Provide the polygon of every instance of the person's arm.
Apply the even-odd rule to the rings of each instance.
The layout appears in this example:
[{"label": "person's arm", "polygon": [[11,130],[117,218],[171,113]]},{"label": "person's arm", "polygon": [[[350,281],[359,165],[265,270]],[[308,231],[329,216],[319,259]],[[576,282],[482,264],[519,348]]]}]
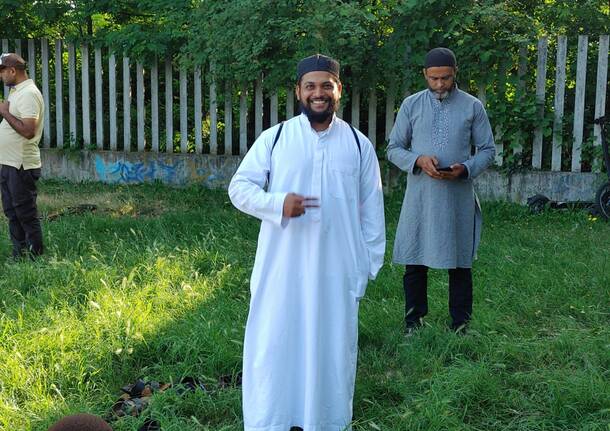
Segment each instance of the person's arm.
[{"label": "person's arm", "polygon": [[262,220],[270,221],[280,227],[282,223],[284,202],[288,193],[284,192],[271,193],[264,190],[270,170],[271,162],[271,147],[277,128],[273,128],[264,133],[257,139],[244,158],[231,180],[228,191],[231,202],[239,210]]},{"label": "person's arm", "polygon": [[22,136],[27,139],[31,139],[35,136],[36,132],[36,124],[39,116],[32,118],[19,118],[10,113],[10,102],[6,102],[0,103],[0,114],[18,134]]},{"label": "person's arm", "polygon": [[482,104],[479,102],[474,106],[475,112],[471,132],[472,141],[478,151],[475,155],[461,163],[466,167],[467,173],[467,178],[474,179],[488,167],[493,162],[495,155],[495,147],[493,133],[488,117]]},{"label": "person's arm", "polygon": [[379,165],[374,149],[371,143],[362,135],[361,140],[362,144],[360,179],[360,219],[361,229],[368,253],[369,261],[369,270],[368,275],[369,279],[374,279],[383,264],[385,249],[385,226],[382,184]]},{"label": "person's arm", "polygon": [[420,172],[421,168],[415,164],[417,160],[421,155],[416,153],[411,150],[412,127],[406,99],[402,104],[391,132],[388,145],[386,149],[387,159],[401,170],[411,173],[416,174]]}]

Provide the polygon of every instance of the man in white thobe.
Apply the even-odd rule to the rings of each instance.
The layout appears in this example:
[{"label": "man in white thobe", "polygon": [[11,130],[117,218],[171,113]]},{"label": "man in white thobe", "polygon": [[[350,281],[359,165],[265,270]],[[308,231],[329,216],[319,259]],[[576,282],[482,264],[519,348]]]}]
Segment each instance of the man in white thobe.
[{"label": "man in white thobe", "polygon": [[369,279],[374,279],[382,265],[385,248],[385,233],[381,177],[374,147],[366,137],[336,116],[342,88],[339,78],[339,64],[329,57],[314,55],[299,62],[297,69],[298,82],[295,90],[302,114],[263,132],[246,155],[230,183],[229,196],[238,209],[262,220],[255,262],[251,278],[251,301],[245,336],[243,364],[243,398],[244,430],[249,431],[338,431],[350,429],[357,357],[358,307]]}]

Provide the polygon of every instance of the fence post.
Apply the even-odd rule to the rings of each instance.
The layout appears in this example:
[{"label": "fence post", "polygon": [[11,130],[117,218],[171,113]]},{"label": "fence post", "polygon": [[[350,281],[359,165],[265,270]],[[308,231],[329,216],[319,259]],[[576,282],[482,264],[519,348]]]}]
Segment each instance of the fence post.
[{"label": "fence post", "polygon": [[55,40],[55,103],[56,125],[56,148],[63,148],[63,81],[63,63],[62,40]]},{"label": "fence post", "polygon": [[214,64],[210,64],[210,71],[212,78],[209,89],[210,97],[210,153],[214,155],[218,154],[217,131],[217,94],[215,78],[214,76],[215,68]]},{"label": "fence post", "polygon": [[109,72],[108,76],[109,86],[109,135],[110,151],[117,151],[117,116],[116,93],[116,57],[114,52],[111,52],[109,56]]},{"label": "fence post", "polygon": [[369,96],[368,117],[368,136],[375,149],[376,145],[377,113],[377,98],[376,89],[374,85],[369,92]]},{"label": "fence post", "polygon": [[144,99],[145,101],[144,74],[144,70],[143,65],[139,60],[136,64],[136,92],[137,132],[137,149],[140,153],[145,151],[145,119],[146,113]]},{"label": "fence post", "polygon": [[157,153],[159,152],[159,108],[158,85],[158,59],[155,57],[150,70],[150,81],[151,103],[151,151]]},{"label": "fence post", "polygon": [[278,95],[277,90],[275,90],[271,93],[270,100],[270,126],[273,126],[279,123],[278,115]]},{"label": "fence post", "polygon": [[247,101],[248,83],[242,83],[240,94],[240,114],[239,121],[240,119],[239,132],[239,139],[240,155],[245,155],[247,151],[247,122],[248,106]]},{"label": "fence post", "polygon": [[131,97],[130,74],[130,60],[128,56],[123,55],[123,116],[124,122],[123,133],[123,151],[128,153],[131,149]]},{"label": "fence post", "polygon": [[386,89],[385,126],[385,140],[389,141],[390,134],[392,129],[394,125],[396,98],[396,85],[391,85]]},{"label": "fence post", "polygon": [[76,56],[74,43],[68,43],[68,81],[69,99],[68,97],[69,105],[69,119],[70,147],[77,147],[77,112],[76,89]]},{"label": "fence post", "polygon": [[31,79],[36,83],[36,55],[35,40],[29,38],[28,43],[28,74]]},{"label": "fence post", "polygon": [[255,140],[262,133],[263,115],[263,101],[262,80],[262,76],[255,81],[255,135]]},{"label": "fence post", "polygon": [[104,114],[103,105],[103,75],[102,52],[100,47],[96,47],[94,51],[95,63],[95,95],[96,117],[96,148],[99,150],[103,150],[104,144],[104,123],[103,112]]},{"label": "fence post", "polygon": [[[605,115],[606,94],[608,70],[608,68],[609,35],[602,35],[599,39],[597,74],[596,96],[595,105],[595,119],[596,119]],[[602,145],[601,126],[597,124],[594,127],[595,145],[598,146]],[[601,165],[600,160],[596,158],[593,164],[593,171],[599,173],[601,170]]]},{"label": "fence post", "polygon": [[90,114],[89,69],[89,62],[88,45],[84,43],[81,47],[81,64],[82,86],[82,111],[83,133],[83,143],[87,148],[91,143],[90,120]]},{"label": "fence post", "polygon": [[352,101],[351,106],[351,123],[354,128],[359,129],[360,101],[360,92],[358,88],[354,87],[353,88],[351,100]]},{"label": "fence post", "polygon": [[[51,140],[50,108],[49,71],[49,61],[48,42],[46,38],[41,40],[41,50],[42,72],[42,91],[45,109],[44,116],[44,124],[43,128],[44,132],[43,143],[45,148],[49,148]],[[7,95],[5,95],[6,100]]]},{"label": "fence post", "polygon": [[545,93],[548,46],[548,37],[543,37],[539,39],[538,46],[538,56],[536,78],[536,94],[537,114],[538,124],[534,131],[534,137],[532,153],[532,167],[535,169],[541,169],[542,165],[543,130],[542,123],[544,115]]},{"label": "fence post", "polygon": [[232,86],[230,81],[225,82],[224,101],[224,118],[225,122],[224,137],[224,155],[232,155],[232,130],[233,126],[232,103]]},{"label": "fence post", "polygon": [[170,56],[165,59],[165,112],[166,134],[166,153],[173,153],[173,86],[172,88],[173,78],[171,56]]},{"label": "fence post", "polygon": [[584,35],[580,35],[578,39],[577,73],[576,80],[575,103],[573,131],[573,142],[571,168],[571,172],[581,172],[581,157],[584,123],[584,109],[585,95],[586,73],[587,52],[588,36]]},{"label": "fence post", "polygon": [[294,115],[294,100],[295,96],[293,88],[289,86],[287,89],[286,108],[286,120],[287,120],[291,119]]},{"label": "fence post", "polygon": [[196,153],[200,154],[203,152],[202,133],[202,93],[201,72],[201,68],[198,64],[197,66],[195,66],[193,78],[194,78],[194,122],[195,144],[195,149]]},{"label": "fence post", "polygon": [[180,148],[182,153],[187,153],[188,149],[188,110],[187,87],[187,77],[186,68],[182,65],[179,72],[180,94]]},{"label": "fence post", "polygon": [[552,146],[552,152],[551,171],[561,171],[562,148],[563,132],[564,101],[565,95],[566,71],[567,49],[567,36],[559,36],[557,42],[556,65],[554,109],[553,135]]},{"label": "fence post", "polygon": [[[9,52],[9,46],[8,39],[2,39],[2,52],[4,53]],[[5,101],[8,97],[9,91],[9,87],[5,84],[3,82],[3,98]],[[43,61],[43,69],[45,63]],[[48,66],[48,60],[47,62],[47,68]]]}]

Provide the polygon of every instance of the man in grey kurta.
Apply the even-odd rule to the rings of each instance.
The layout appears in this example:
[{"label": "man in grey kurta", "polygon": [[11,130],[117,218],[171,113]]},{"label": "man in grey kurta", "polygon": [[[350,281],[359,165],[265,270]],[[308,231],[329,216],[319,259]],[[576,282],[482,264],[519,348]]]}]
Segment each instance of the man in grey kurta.
[{"label": "man in grey kurta", "polygon": [[[445,48],[435,48],[426,54],[424,73],[429,88],[408,97],[403,101],[390,137],[387,153],[388,160],[408,174],[407,185],[394,244],[393,262],[407,265],[403,281],[406,301],[405,310],[406,332],[410,334],[422,325],[422,319],[427,313],[427,268],[447,269],[449,273],[449,309],[452,320],[451,327],[456,332],[464,330],[472,315],[472,263],[475,258],[481,232],[481,212],[473,187],[473,180],[490,165],[495,155],[495,149],[491,127],[483,105],[478,99],[458,89],[455,83],[457,68],[454,52]],[[476,155],[471,155],[471,145],[477,148]]]}]

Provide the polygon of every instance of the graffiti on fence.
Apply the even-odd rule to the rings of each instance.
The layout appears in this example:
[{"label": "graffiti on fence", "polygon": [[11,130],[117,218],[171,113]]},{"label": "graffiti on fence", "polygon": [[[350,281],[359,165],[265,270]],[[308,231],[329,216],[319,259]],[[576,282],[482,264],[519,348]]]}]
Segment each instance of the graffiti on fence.
[{"label": "graffiti on fence", "polygon": [[183,160],[178,160],[173,164],[167,164],[157,160],[151,160],[132,162],[122,159],[114,161],[109,161],[97,155],[95,161],[95,168],[98,179],[104,182],[113,183],[135,183],[150,182],[156,180],[169,184],[180,184],[184,182],[183,178],[185,169]]}]

